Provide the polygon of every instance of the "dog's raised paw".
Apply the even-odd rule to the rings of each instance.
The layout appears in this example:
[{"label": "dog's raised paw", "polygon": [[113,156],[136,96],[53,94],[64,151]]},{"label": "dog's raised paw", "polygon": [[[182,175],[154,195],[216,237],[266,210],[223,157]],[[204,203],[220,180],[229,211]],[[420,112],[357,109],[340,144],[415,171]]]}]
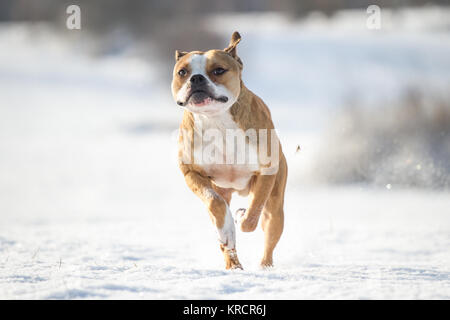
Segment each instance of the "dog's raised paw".
[{"label": "dog's raised paw", "polygon": [[235,213],[234,218],[235,223],[239,229],[243,232],[253,232],[256,228],[258,223],[259,217],[259,215],[253,215],[251,216],[247,215],[247,213],[246,209],[240,208],[242,209],[238,209]]},{"label": "dog's raised paw", "polygon": [[241,222],[245,214],[246,210],[245,208],[241,208],[237,210],[236,210],[233,216],[235,224],[240,225]]}]

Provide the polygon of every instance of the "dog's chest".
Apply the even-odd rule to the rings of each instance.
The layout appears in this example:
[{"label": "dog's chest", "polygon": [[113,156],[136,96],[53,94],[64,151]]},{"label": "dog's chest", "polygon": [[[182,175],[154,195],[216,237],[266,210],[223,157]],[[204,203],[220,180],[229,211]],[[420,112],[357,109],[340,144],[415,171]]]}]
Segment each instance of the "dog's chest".
[{"label": "dog's chest", "polygon": [[194,153],[202,159],[198,164],[207,176],[211,177],[213,183],[222,188],[232,188],[236,190],[241,190],[246,189],[251,178],[259,169],[259,165],[257,159],[257,149],[256,142],[249,141],[245,137],[242,139],[244,133],[233,119],[228,110],[219,116],[214,116],[194,115],[194,126],[197,142],[200,137],[202,143],[194,145]]}]

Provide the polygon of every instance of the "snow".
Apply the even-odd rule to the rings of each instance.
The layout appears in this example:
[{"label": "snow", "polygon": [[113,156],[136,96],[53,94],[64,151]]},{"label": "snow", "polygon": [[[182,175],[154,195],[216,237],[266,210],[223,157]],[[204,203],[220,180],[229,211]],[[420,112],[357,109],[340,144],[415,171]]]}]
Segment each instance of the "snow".
[{"label": "snow", "polygon": [[[449,223],[448,210],[450,203],[448,195],[406,191],[390,192],[384,191],[317,189],[309,190],[291,188],[287,198],[285,232],[276,252],[276,266],[274,270],[261,271],[257,265],[262,253],[262,231],[258,229],[254,234],[237,234],[238,251],[245,270],[230,272],[223,270],[223,263],[215,235],[206,212],[199,201],[188,193],[181,182],[174,185],[168,195],[141,192],[141,210],[136,209],[136,203],[127,206],[119,198],[130,198],[130,191],[117,190],[118,200],[108,200],[117,206],[115,212],[99,212],[58,215],[47,214],[39,219],[2,219],[1,238],[1,297],[5,298],[48,299],[98,298],[191,299],[315,299],[319,298],[342,299],[393,298],[410,299],[449,299]],[[101,207],[103,203],[99,201],[89,207]]]},{"label": "snow", "polygon": [[[263,249],[263,234],[261,228],[250,234],[237,233],[237,251],[245,270],[225,271],[214,228],[202,203],[188,189],[176,164],[176,131],[182,112],[171,99],[170,87],[157,84],[157,69],[136,57],[123,55],[92,58],[73,49],[90,45],[81,38],[68,44],[44,25],[30,43],[31,28],[25,24],[0,25],[0,198],[0,299],[395,299],[450,299],[450,195],[448,191],[401,189],[394,184],[381,190],[364,185],[335,187],[307,183],[321,131],[332,104],[344,98],[347,85],[367,93],[371,90],[370,79],[378,77],[378,71],[396,75],[398,82],[379,88],[393,95],[401,83],[415,75],[428,74],[435,89],[448,86],[450,74],[448,33],[428,33],[414,24],[415,35],[398,28],[371,44],[383,58],[374,62],[364,39],[348,29],[349,19],[334,23],[333,34],[328,35],[321,19],[300,26],[278,21],[276,30],[267,25],[267,32],[251,30],[252,24],[245,20],[241,54],[244,61],[246,84],[269,102],[288,161],[289,171],[285,210],[286,216],[285,230],[275,253],[275,269],[261,271],[258,265]],[[296,45],[309,48],[302,56],[308,61],[298,62],[312,82],[301,80],[309,95],[299,95],[292,105],[293,95],[281,87],[286,81],[272,81],[294,57],[286,48],[292,36]],[[342,48],[341,56],[354,55],[325,75],[319,42],[331,50]],[[281,62],[271,67],[267,77],[258,77],[256,63],[277,56]],[[264,53],[254,54],[258,42],[254,37],[284,45]],[[358,66],[363,66],[357,81],[351,77],[332,83],[346,68],[355,73]],[[415,56],[414,62],[398,66],[397,56],[407,52]],[[232,211],[246,206],[246,199],[236,196],[231,206]],[[282,33],[288,29],[288,36],[270,40],[270,33]],[[318,82],[330,90],[330,96],[319,93]],[[256,62],[244,60],[253,53]],[[433,49],[422,49],[431,42]],[[346,34],[353,36],[341,43]],[[301,144],[301,151],[296,153],[297,144]],[[355,54],[352,47],[362,49]],[[315,74],[314,66],[322,71]]]}]

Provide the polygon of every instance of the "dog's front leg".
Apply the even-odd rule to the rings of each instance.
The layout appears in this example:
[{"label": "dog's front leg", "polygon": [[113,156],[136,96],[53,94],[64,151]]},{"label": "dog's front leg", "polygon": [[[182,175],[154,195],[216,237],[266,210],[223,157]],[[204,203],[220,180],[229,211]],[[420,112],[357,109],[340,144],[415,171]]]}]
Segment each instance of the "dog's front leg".
[{"label": "dog's front leg", "polygon": [[265,204],[269,197],[274,185],[276,179],[276,175],[258,175],[255,180],[251,187],[250,192],[250,198],[249,205],[248,209],[241,209],[237,210],[236,215],[237,224],[238,224],[243,232],[251,232],[255,230],[257,226],[260,216]]},{"label": "dog's front leg", "polygon": [[185,180],[189,187],[206,205],[210,214],[211,219],[216,228],[220,244],[220,248],[225,258],[226,269],[243,269],[238,259],[236,251],[235,226],[229,207],[227,203],[222,196],[217,193],[214,189],[210,179],[206,178],[195,171],[188,171],[185,175]]}]

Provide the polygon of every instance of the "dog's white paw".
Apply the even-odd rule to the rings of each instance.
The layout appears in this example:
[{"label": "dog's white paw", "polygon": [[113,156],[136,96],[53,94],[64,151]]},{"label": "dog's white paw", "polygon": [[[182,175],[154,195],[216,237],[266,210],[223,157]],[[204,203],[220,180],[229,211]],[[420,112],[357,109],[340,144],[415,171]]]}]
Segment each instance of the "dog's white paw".
[{"label": "dog's white paw", "polygon": [[243,218],[244,218],[246,210],[245,208],[241,208],[237,210],[236,211],[233,216],[235,224],[239,226],[240,226],[241,223]]}]

